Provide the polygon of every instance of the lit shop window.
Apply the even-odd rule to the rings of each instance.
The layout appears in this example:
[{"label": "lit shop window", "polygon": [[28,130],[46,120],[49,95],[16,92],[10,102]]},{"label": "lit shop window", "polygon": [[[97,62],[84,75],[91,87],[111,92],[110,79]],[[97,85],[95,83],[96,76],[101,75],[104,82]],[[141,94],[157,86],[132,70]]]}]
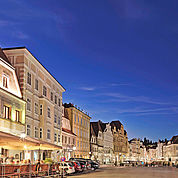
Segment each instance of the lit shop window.
[{"label": "lit shop window", "polygon": [[27,76],[27,82],[30,86],[31,84],[31,75],[28,71]]},{"label": "lit shop window", "polygon": [[10,119],[10,113],[11,115],[10,111],[10,107],[4,105],[3,110],[3,118],[8,119]]},{"label": "lit shop window", "polygon": [[30,125],[27,125],[27,135],[31,136],[30,135],[31,131]]},{"label": "lit shop window", "polygon": [[8,89],[9,78],[7,76],[3,75],[3,87],[7,89]]}]

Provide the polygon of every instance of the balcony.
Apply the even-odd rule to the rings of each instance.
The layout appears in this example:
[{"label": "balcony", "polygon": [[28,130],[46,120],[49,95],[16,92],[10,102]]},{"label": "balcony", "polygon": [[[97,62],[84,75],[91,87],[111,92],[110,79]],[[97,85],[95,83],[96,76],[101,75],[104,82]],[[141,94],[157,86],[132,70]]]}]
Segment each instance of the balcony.
[{"label": "balcony", "polygon": [[2,131],[8,133],[9,133],[20,136],[22,133],[25,133],[25,125],[19,122],[16,122],[9,119],[0,118],[0,131]]}]

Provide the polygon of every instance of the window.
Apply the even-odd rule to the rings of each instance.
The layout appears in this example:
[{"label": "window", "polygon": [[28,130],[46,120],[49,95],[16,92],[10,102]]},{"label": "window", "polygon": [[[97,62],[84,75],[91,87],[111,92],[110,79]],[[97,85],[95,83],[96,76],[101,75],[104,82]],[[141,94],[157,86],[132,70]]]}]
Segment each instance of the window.
[{"label": "window", "polygon": [[47,129],[47,139],[50,139],[50,129]]},{"label": "window", "polygon": [[38,90],[38,81],[39,80],[35,79],[35,89]]},{"label": "window", "polygon": [[79,148],[79,142],[78,140],[77,145]]},{"label": "window", "polygon": [[58,142],[60,142],[60,135],[58,135]]},{"label": "window", "polygon": [[76,127],[74,127],[74,132],[76,135]]},{"label": "window", "polygon": [[15,112],[16,119],[14,119],[18,122],[20,122],[20,113],[17,109]]},{"label": "window", "polygon": [[55,115],[54,118],[54,123],[57,123],[57,115]]},{"label": "window", "polygon": [[42,128],[40,128],[40,138],[42,138]]},{"label": "window", "polygon": [[65,143],[67,143],[67,136],[65,136]]},{"label": "window", "polygon": [[49,118],[51,117],[50,114],[50,108],[48,106],[47,114]]},{"label": "window", "polygon": [[60,125],[60,116],[58,119],[58,125]]},{"label": "window", "polygon": [[40,115],[42,115],[42,105],[40,105]]},{"label": "window", "polygon": [[62,134],[62,143],[64,143],[64,136]]},{"label": "window", "polygon": [[8,84],[9,78],[7,76],[3,75],[3,86],[4,88],[8,88]]},{"label": "window", "polygon": [[70,144],[70,136],[68,139],[68,143]]},{"label": "window", "polygon": [[60,104],[61,102],[59,98],[58,101],[58,106],[62,105]]},{"label": "window", "polygon": [[82,129],[81,131],[81,135],[80,135],[82,138]]},{"label": "window", "polygon": [[79,122],[79,115],[78,117],[78,124]]},{"label": "window", "polygon": [[51,91],[51,101],[53,101],[53,93]]},{"label": "window", "polygon": [[28,71],[27,76],[27,82],[30,86],[31,84],[31,75]]},{"label": "window", "polygon": [[74,116],[75,118],[75,124],[76,122],[76,115]]},{"label": "window", "polygon": [[31,136],[30,135],[31,129],[29,124],[28,126],[27,124],[27,135]]},{"label": "window", "polygon": [[57,104],[57,96],[55,96],[55,104]]},{"label": "window", "polygon": [[10,107],[8,107],[4,105],[3,109],[4,107],[3,112],[3,117],[7,119],[10,119]]},{"label": "window", "polygon": [[35,127],[35,138],[38,138],[38,129],[39,128]]},{"label": "window", "polygon": [[82,124],[82,117],[81,119],[81,126]]},{"label": "window", "polygon": [[73,137],[73,144],[75,144],[75,139]]},{"label": "window", "polygon": [[38,114],[39,108],[38,110],[38,105],[39,104],[35,103],[35,114]]},{"label": "window", "polygon": [[54,137],[54,141],[57,142],[57,134],[55,132]]},{"label": "window", "polygon": [[31,101],[28,97],[27,99],[27,110],[30,111],[31,111]]},{"label": "window", "polygon": [[47,89],[44,85],[43,87],[43,95],[46,96],[47,96]]}]

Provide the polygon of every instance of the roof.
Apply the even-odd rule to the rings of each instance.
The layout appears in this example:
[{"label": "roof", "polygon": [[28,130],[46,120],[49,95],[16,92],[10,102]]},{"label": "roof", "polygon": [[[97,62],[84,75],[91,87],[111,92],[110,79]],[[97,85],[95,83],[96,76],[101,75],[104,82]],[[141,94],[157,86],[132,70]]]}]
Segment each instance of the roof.
[{"label": "roof", "polygon": [[[94,133],[95,133],[96,136],[98,136],[98,132],[100,131],[103,132],[104,131],[103,128],[104,130],[104,125],[101,124],[103,124],[100,120],[97,122],[92,122],[90,123]],[[92,133],[91,132],[91,134],[92,134]]]},{"label": "roof", "polygon": [[6,55],[4,53],[2,49],[0,47],[0,57],[9,64],[11,65],[11,64],[8,59]]},{"label": "roof", "polygon": [[170,141],[171,141],[172,144],[178,144],[178,134],[177,136],[173,136]]},{"label": "roof", "polygon": [[112,131],[114,128],[115,126],[117,131],[119,129],[120,131],[122,123],[118,120],[119,121],[113,121],[110,123]]},{"label": "roof", "polygon": [[65,91],[66,90],[62,85],[60,82],[58,82],[56,78],[46,69],[46,67],[44,67],[44,66],[32,53],[24,46],[20,47],[16,47],[6,48],[1,49],[4,50],[10,50],[21,49],[25,49],[36,59],[39,63],[40,64],[45,68],[47,72],[55,79],[57,83],[59,83],[59,84],[64,90]]},{"label": "roof", "polygon": [[65,128],[61,128],[63,129],[61,130],[65,132],[73,135],[75,136],[77,135],[72,132],[72,131]]}]

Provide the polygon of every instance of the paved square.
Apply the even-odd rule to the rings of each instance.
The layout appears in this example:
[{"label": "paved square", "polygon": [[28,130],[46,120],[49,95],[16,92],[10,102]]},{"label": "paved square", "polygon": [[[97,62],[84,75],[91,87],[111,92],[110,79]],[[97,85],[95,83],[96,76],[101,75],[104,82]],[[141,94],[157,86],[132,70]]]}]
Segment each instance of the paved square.
[{"label": "paved square", "polygon": [[87,174],[75,175],[71,176],[77,178],[98,178],[96,177],[105,178],[178,178],[178,168],[166,168],[168,167],[155,168],[149,167],[151,168],[145,168],[137,167],[139,168],[134,167],[128,168],[110,167],[106,167]]}]

